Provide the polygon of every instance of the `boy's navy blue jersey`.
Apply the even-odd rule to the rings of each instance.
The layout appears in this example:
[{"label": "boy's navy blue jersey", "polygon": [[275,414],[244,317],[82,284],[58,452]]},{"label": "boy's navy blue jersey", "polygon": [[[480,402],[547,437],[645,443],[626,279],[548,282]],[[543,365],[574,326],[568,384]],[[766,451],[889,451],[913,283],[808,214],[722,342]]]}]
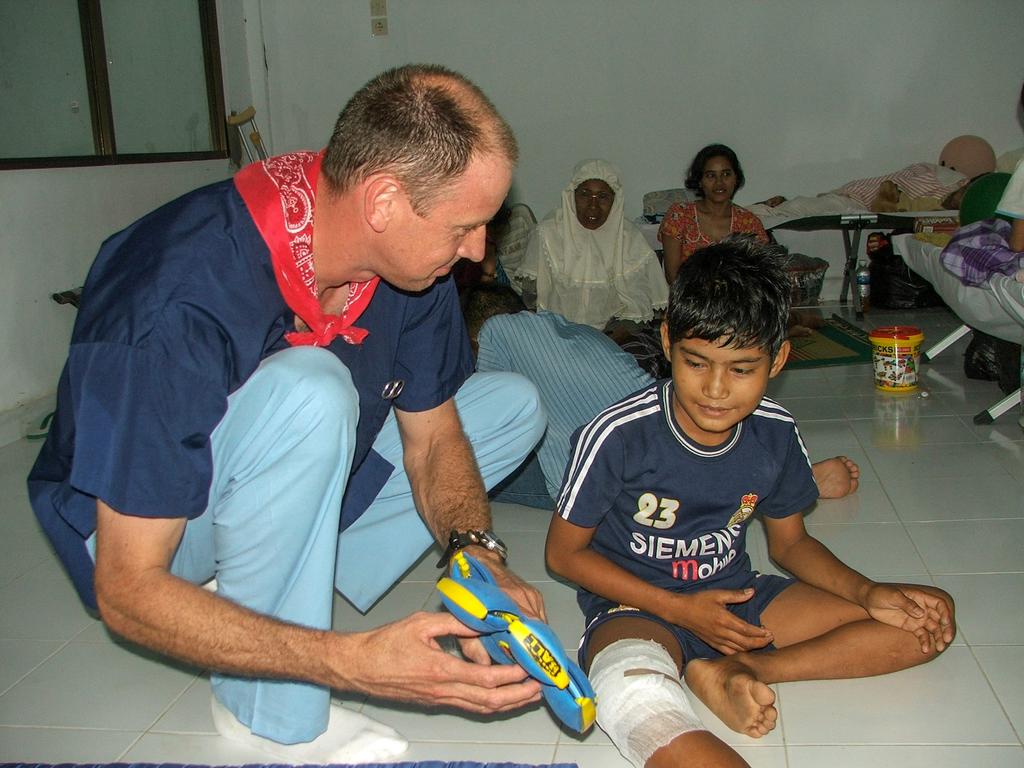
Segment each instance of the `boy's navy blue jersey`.
[{"label": "boy's navy blue jersey", "polygon": [[[573,451],[556,508],[562,518],[578,526],[596,528],[591,545],[595,551],[656,587],[681,592],[718,588],[733,589],[745,583],[752,567],[745,549],[746,528],[755,510],[769,517],[781,518],[804,511],[819,496],[807,454],[793,417],[780,405],[765,397],[752,414],[739,423],[726,443],[712,448],[695,443],[685,435],[672,414],[672,380],[662,380],[609,407],[573,435]],[[599,598],[582,590],[578,598],[585,615]]]}]

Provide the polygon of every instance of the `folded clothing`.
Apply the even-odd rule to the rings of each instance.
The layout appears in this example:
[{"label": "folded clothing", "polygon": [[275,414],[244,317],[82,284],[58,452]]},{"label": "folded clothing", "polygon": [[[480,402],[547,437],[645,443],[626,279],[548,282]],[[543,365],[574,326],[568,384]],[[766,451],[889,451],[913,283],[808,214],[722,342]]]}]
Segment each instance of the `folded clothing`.
[{"label": "folded clothing", "polygon": [[1001,219],[985,219],[961,228],[942,251],[941,262],[947,270],[958,277],[963,284],[970,286],[979,286],[985,283],[996,273],[1014,278],[1024,267],[1024,253],[1012,251],[1008,245],[1011,224]]}]

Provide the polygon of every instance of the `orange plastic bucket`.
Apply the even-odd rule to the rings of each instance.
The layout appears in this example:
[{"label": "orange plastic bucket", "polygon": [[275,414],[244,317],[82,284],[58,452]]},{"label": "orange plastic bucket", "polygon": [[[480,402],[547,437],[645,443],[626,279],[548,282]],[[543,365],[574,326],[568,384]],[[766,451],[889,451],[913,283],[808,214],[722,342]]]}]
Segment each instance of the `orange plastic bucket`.
[{"label": "orange plastic bucket", "polygon": [[869,337],[872,347],[875,384],[877,389],[889,392],[907,392],[917,389],[920,358],[920,351],[924,336],[919,328],[911,326],[887,326],[874,329],[870,332]]}]

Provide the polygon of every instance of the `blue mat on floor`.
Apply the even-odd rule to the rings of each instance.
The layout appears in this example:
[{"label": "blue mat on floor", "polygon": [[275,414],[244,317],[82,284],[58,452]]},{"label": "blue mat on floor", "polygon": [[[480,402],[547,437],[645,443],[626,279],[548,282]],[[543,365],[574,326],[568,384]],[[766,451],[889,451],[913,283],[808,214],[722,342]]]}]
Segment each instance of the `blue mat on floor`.
[{"label": "blue mat on floor", "polygon": [[[380,764],[363,764],[359,768],[580,768],[574,763],[542,764],[525,764],[504,762],[498,763],[490,762],[486,763],[467,761],[446,762],[442,761],[423,761]],[[171,763],[67,763],[51,764],[29,763],[0,763],[0,768],[226,768],[219,766],[205,766]],[[240,768],[295,768],[294,766],[275,764],[248,764]],[[309,766],[308,768],[357,768],[356,766],[337,764]]]}]

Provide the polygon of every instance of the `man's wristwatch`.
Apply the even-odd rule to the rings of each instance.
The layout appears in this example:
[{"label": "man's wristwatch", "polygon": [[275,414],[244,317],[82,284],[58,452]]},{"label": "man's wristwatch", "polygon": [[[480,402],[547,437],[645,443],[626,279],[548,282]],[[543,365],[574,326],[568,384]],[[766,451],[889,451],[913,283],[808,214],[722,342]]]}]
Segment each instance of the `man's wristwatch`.
[{"label": "man's wristwatch", "polygon": [[452,529],[449,536],[447,547],[437,564],[439,568],[447,566],[456,552],[470,545],[480,546],[499,555],[503,562],[507,560],[508,551],[506,545],[490,530],[470,530],[460,532]]}]

